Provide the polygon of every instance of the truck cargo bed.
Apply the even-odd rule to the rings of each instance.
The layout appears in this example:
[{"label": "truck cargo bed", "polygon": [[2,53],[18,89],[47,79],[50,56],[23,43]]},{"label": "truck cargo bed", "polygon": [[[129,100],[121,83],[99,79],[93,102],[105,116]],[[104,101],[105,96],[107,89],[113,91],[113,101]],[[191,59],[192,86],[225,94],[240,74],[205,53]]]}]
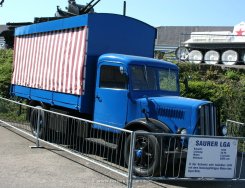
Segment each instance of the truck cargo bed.
[{"label": "truck cargo bed", "polygon": [[140,21],[126,16],[111,14],[98,13],[96,14],[88,14],[52,21],[20,27],[15,30],[15,47],[14,68],[12,80],[12,87],[11,94],[31,100],[36,100],[50,104],[77,110],[82,113],[92,114],[94,106],[94,98],[97,67],[97,62],[100,56],[106,53],[115,53],[149,57],[153,57],[154,53],[154,45],[156,34],[156,29],[149,25]]}]

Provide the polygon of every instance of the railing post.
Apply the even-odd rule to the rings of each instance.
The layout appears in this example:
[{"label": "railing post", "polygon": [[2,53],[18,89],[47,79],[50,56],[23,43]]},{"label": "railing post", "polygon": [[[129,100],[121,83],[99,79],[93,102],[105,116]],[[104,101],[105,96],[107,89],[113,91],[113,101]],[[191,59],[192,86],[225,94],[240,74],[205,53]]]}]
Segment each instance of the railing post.
[{"label": "railing post", "polygon": [[37,127],[36,140],[36,147],[39,147],[39,136],[40,122],[40,109],[38,109],[38,114],[37,123]]},{"label": "railing post", "polygon": [[36,146],[30,146],[30,148],[44,148],[40,146],[39,139],[40,125],[40,119],[41,113],[41,109],[37,109],[38,112],[37,123],[36,138]]},{"label": "railing post", "polygon": [[132,188],[133,180],[133,168],[134,158],[135,142],[136,133],[134,132],[132,132],[131,135],[130,149],[129,158],[128,174],[128,188]]}]

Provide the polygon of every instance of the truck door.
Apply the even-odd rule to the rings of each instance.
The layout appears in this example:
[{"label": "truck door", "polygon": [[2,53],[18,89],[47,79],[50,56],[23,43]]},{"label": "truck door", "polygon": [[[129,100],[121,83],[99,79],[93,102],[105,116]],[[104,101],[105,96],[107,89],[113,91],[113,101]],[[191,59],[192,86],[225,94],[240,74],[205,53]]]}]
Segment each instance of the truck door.
[{"label": "truck door", "polygon": [[109,65],[103,64],[105,65],[101,65],[97,73],[97,78],[95,98],[94,121],[102,123],[116,127],[123,128],[125,124],[127,116],[128,94],[128,87],[126,70],[121,64],[115,65]]}]

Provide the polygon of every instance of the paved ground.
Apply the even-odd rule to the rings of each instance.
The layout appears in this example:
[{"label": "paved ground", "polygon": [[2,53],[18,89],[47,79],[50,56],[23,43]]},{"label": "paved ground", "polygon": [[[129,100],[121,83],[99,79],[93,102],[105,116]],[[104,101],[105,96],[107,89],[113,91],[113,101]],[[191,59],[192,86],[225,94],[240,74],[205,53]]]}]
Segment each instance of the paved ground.
[{"label": "paved ground", "polygon": [[[47,147],[43,149],[32,149],[28,146],[34,145],[33,141],[25,137],[6,128],[0,126],[0,188],[57,188],[66,188],[70,187],[74,188],[78,187],[81,188],[85,187],[94,188],[101,187],[99,188],[108,187],[126,187],[126,179],[116,175],[88,162],[83,161],[61,151],[52,149]],[[238,183],[216,182],[163,182],[165,183],[157,182],[150,182],[142,181],[134,183],[134,187],[162,187],[166,188],[173,187],[185,187],[192,188],[197,187],[201,188],[207,187],[212,188],[231,187],[244,188],[245,186],[242,182]]]},{"label": "paved ground", "polygon": [[[96,188],[113,187],[117,188],[126,187],[126,179],[118,175],[118,176],[104,169],[78,158],[72,156],[62,151],[45,146],[43,149],[32,149],[28,146],[34,146],[35,142],[26,136],[14,131],[10,128],[5,128],[0,126],[0,188],[58,188],[66,188],[70,187],[75,188],[85,188],[83,187]],[[146,182],[138,182],[136,187],[140,187],[144,186],[151,187],[162,187],[162,185],[158,186],[156,183]]]}]

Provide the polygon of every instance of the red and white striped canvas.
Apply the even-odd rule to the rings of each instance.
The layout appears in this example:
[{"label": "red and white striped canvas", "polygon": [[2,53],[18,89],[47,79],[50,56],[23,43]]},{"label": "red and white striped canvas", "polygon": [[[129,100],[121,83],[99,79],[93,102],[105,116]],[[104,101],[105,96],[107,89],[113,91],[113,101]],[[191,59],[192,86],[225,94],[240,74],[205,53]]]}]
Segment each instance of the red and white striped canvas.
[{"label": "red and white striped canvas", "polygon": [[15,41],[14,70],[12,80],[12,84],[52,91],[80,95],[83,93],[84,65],[85,61],[86,37],[86,27],[81,27],[83,28],[70,29],[59,31],[55,31],[44,33],[30,34],[32,35],[16,36]]}]

